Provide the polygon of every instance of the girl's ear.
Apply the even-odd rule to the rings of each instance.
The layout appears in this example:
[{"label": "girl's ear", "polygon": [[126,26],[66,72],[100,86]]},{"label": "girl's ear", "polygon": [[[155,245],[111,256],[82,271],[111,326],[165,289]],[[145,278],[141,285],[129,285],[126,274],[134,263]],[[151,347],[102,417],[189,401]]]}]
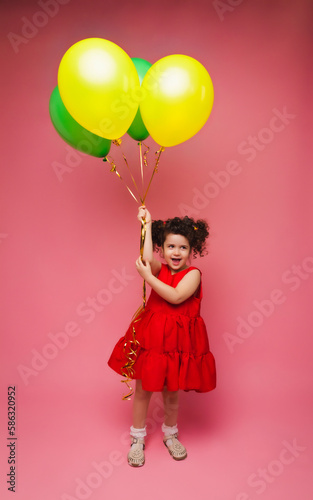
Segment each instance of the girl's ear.
[{"label": "girl's ear", "polygon": [[161,258],[164,258],[163,247],[160,247],[160,251],[159,251]]}]

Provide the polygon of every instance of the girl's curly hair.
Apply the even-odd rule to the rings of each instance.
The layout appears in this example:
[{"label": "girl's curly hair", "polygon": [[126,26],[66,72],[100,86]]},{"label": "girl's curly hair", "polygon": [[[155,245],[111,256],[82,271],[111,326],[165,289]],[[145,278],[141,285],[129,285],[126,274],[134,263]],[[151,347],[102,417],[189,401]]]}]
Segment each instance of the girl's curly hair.
[{"label": "girl's curly hair", "polygon": [[201,257],[207,253],[206,248],[206,240],[209,235],[209,227],[207,222],[201,219],[196,221],[188,216],[182,218],[176,217],[165,221],[159,220],[152,221],[152,238],[154,250],[159,251],[159,249],[163,247],[165,240],[168,234],[178,234],[187,238],[194,257],[198,255]]}]

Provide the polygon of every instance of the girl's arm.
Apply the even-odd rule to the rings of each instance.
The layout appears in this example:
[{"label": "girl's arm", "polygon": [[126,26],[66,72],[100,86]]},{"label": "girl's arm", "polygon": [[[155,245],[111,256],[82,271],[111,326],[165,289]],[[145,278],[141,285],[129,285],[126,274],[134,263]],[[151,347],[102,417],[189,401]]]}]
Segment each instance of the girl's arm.
[{"label": "girl's arm", "polygon": [[151,267],[148,262],[142,263],[140,256],[136,262],[136,266],[137,270],[142,277],[151,287],[157,294],[167,301],[173,304],[180,304],[186,300],[195,293],[200,284],[201,275],[199,270],[195,269],[186,274],[178,284],[176,288],[166,284],[161,281],[155,276],[153,275]]},{"label": "girl's arm", "polygon": [[151,216],[149,212],[144,205],[139,208],[137,219],[141,221],[144,218],[146,222],[146,231],[144,247],[143,254],[143,260],[149,263],[151,267],[151,271],[153,275],[157,275],[161,268],[161,262],[154,257],[153,249],[152,234],[151,228],[152,224]]}]

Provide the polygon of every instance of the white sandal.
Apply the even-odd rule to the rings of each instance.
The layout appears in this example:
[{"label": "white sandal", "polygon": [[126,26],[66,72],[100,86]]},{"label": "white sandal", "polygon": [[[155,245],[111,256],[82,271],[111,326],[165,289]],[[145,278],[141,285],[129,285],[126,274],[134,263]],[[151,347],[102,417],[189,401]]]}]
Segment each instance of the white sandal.
[{"label": "white sandal", "polygon": [[[180,442],[177,438],[178,437],[178,433],[168,436],[164,436],[163,441],[169,452],[172,457],[176,460],[184,460],[187,456],[187,452],[185,448]],[[170,439],[172,442],[170,445],[168,442]]]},{"label": "white sandal", "polygon": [[127,456],[128,462],[129,465],[135,467],[140,467],[144,465],[145,461],[145,456],[144,451],[145,447],[145,443],[143,438],[139,438],[131,437],[131,447],[129,452]]}]

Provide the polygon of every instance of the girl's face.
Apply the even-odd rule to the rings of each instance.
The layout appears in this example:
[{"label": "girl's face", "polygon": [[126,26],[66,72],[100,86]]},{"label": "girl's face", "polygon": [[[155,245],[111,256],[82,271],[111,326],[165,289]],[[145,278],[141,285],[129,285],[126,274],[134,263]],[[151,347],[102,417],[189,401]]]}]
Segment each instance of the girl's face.
[{"label": "girl's face", "polygon": [[166,238],[163,247],[163,257],[173,273],[180,271],[187,268],[187,262],[190,255],[191,248],[187,238],[182,235],[169,233]]}]

